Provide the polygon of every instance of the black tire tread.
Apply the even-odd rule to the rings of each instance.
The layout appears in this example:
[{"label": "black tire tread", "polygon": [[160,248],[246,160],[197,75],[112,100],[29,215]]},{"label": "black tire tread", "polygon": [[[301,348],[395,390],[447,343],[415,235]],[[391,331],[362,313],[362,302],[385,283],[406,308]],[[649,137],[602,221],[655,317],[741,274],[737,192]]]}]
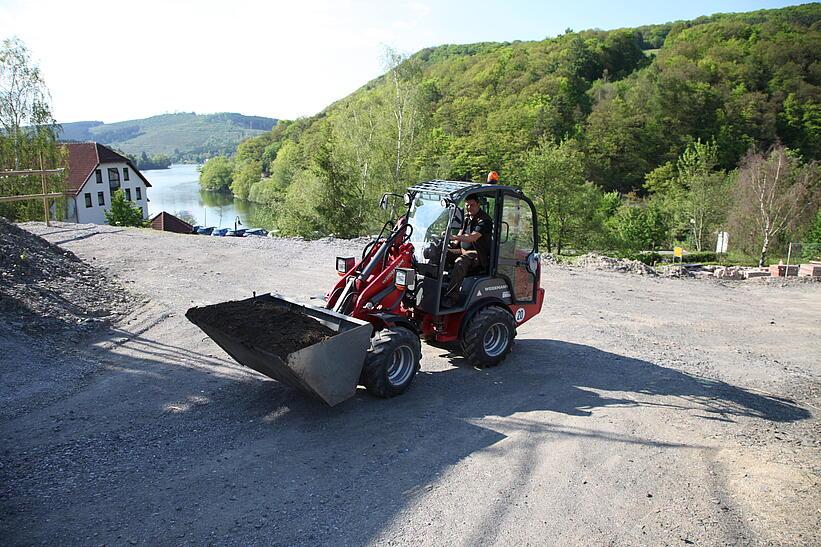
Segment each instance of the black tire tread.
[{"label": "black tire tread", "polygon": [[[365,386],[369,393],[380,398],[389,398],[402,394],[408,389],[420,367],[421,355],[421,341],[417,335],[405,327],[394,326],[377,332],[371,340],[371,346],[368,351],[360,378],[360,384]],[[390,385],[387,374],[388,360],[398,346],[410,343],[416,358],[413,372],[407,382],[401,386]]]},{"label": "black tire tread", "polygon": [[[482,309],[467,323],[460,341],[462,353],[469,363],[476,368],[486,368],[495,366],[502,362],[511,350],[517,333],[514,318],[509,311],[495,305],[491,305]],[[507,321],[511,332],[510,342],[505,350],[498,356],[491,358],[484,353],[484,336],[488,327],[503,318]]]}]

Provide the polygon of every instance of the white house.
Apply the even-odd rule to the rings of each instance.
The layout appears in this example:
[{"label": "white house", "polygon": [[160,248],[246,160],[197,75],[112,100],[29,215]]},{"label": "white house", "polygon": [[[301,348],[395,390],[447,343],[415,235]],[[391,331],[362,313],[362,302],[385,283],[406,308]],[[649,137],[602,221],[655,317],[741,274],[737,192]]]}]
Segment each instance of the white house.
[{"label": "white house", "polygon": [[123,188],[127,200],[131,201],[142,209],[144,219],[148,218],[148,198],[146,189],[152,186],[147,179],[139,172],[129,159],[99,143],[90,142],[65,144],[68,154],[67,196],[66,220],[70,222],[102,224],[106,223],[104,212],[110,208],[112,195],[118,188]]}]

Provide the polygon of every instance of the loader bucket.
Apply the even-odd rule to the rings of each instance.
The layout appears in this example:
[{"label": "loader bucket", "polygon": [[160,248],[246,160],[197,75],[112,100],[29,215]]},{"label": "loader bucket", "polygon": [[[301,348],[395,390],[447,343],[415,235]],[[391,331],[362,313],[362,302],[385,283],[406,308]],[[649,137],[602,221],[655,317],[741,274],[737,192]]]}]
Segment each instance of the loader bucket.
[{"label": "loader bucket", "polygon": [[239,363],[323,401],[332,407],[354,395],[370,342],[372,327],[370,323],[326,309],[302,304],[280,296],[266,294],[244,300],[227,302],[203,307],[193,307],[186,312],[186,317],[203,331]]}]

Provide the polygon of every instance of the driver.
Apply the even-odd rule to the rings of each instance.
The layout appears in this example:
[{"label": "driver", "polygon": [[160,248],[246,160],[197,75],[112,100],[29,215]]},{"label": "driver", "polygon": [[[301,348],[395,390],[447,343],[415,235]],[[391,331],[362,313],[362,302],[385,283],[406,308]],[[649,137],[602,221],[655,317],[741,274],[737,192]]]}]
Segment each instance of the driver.
[{"label": "driver", "polygon": [[467,274],[473,269],[479,267],[484,270],[488,265],[491,246],[492,220],[480,207],[478,195],[472,194],[465,197],[465,207],[466,215],[459,233],[450,236],[448,255],[446,265],[450,270],[451,278],[445,294],[444,304],[448,307],[454,307],[458,300],[460,286]]}]

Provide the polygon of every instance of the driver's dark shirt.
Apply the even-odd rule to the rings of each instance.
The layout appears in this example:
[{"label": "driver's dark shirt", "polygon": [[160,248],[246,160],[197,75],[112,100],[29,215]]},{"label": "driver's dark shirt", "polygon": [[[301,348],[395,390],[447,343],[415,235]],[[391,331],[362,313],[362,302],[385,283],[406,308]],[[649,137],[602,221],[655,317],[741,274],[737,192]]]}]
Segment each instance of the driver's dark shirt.
[{"label": "driver's dark shirt", "polygon": [[462,249],[469,250],[476,250],[479,256],[479,260],[482,268],[486,268],[488,264],[491,246],[491,237],[493,224],[491,218],[484,211],[480,209],[477,215],[472,219],[466,214],[462,228],[461,233],[466,235],[478,232],[482,235],[475,243],[461,242]]}]

